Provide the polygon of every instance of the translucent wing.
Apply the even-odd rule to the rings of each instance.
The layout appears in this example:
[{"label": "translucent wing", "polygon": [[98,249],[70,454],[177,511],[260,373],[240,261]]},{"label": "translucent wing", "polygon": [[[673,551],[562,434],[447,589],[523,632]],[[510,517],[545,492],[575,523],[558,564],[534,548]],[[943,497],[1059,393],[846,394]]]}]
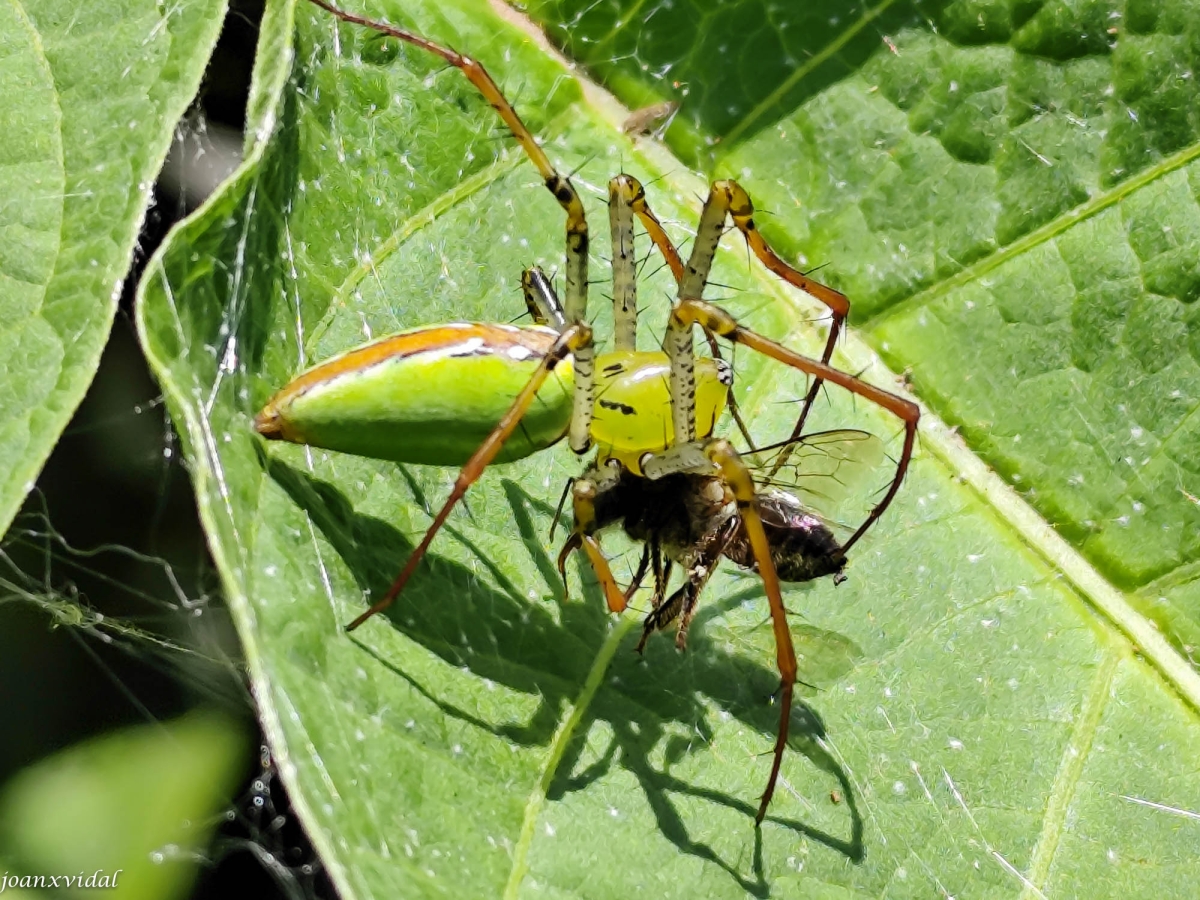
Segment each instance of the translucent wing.
[{"label": "translucent wing", "polygon": [[746,456],[760,489],[775,488],[788,492],[797,498],[805,508],[831,523],[853,528],[865,517],[876,500],[878,490],[886,484],[888,475],[885,464],[887,457],[883,441],[868,432],[857,430],[834,430],[806,435],[797,440],[764,448]]}]

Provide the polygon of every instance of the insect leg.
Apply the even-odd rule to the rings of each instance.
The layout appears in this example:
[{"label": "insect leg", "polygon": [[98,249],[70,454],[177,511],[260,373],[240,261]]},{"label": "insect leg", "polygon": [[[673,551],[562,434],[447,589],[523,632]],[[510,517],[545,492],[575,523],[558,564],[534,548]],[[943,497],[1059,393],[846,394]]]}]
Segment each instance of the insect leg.
[{"label": "insect leg", "polygon": [[727,441],[719,439],[708,443],[705,449],[710,460],[720,469],[723,479],[733,492],[744,529],[748,536],[769,603],[777,653],[777,664],[781,679],[780,692],[780,717],[770,774],[756,817],[756,825],[761,824],[774,792],[787,742],[793,689],[797,673],[797,663],[778,578],[765,531],[755,503],[755,491],[752,476],[736,451]]},{"label": "insect leg", "polygon": [[680,622],[677,633],[676,646],[681,651],[686,649],[687,633],[698,604],[699,597],[721,555],[720,550],[710,556],[706,554],[699,569],[694,569],[688,581],[664,602],[659,602],[645,620],[643,628],[643,634],[636,648],[637,652],[641,653],[649,636],[655,632],[665,629],[678,618]]},{"label": "insect leg", "polygon": [[686,596],[677,633],[676,642],[677,648],[682,651],[686,649],[688,630],[697,610],[699,595],[719,563],[730,541],[737,530],[737,519],[730,519],[720,527],[709,532],[702,541],[698,558],[691,568],[691,576],[689,582],[694,587]]},{"label": "insect leg", "polygon": [[652,559],[654,569],[655,585],[652,601],[652,608],[656,609],[663,603],[673,568],[673,563],[668,557],[665,561],[659,544],[656,539],[653,544]]},{"label": "insect leg", "polygon": [[905,439],[894,477],[882,500],[875,505],[864,521],[841,547],[847,552],[887,508],[898,491],[905,475],[912,455],[920,412],[916,404],[832,367],[824,362],[808,358],[748,329],[741,327],[731,315],[715,306],[697,299],[683,299],[672,310],[672,323],[678,322],[680,330],[699,323],[726,339],[746,346],[809,375],[833,383],[882,407],[903,421],[905,428]]},{"label": "insect leg", "polygon": [[699,587],[687,592],[681,612],[679,625],[677,629],[676,642],[677,649],[681,651],[686,650],[687,642],[687,637],[691,622],[698,607]]},{"label": "insect leg", "polygon": [[628,589],[624,593],[624,598],[627,603],[633,596],[640,587],[649,568],[651,552],[650,543],[643,544],[643,550],[638,567]]},{"label": "insect leg", "polygon": [[447,519],[452,509],[500,451],[504,443],[517,427],[533,402],[539,390],[556,366],[574,352],[580,343],[591,342],[591,329],[586,324],[569,326],[559,335],[511,406],[493,430],[462,468],[456,480],[452,491],[418,545],[410,556],[404,568],[384,596],[346,627],[351,632],[372,616],[390,606],[412,576],[435,536]]},{"label": "insect leg", "polygon": [[691,585],[686,584],[681,587],[665,601],[656,606],[651,613],[647,615],[643,625],[643,633],[635,649],[637,653],[641,654],[650,635],[669,626],[679,615],[685,603],[685,597]]},{"label": "insect leg", "polygon": [[640,653],[650,635],[669,626],[676,618],[680,619],[676,640],[678,650],[686,650],[687,634],[691,621],[695,614],[699,597],[719,562],[736,530],[736,519],[732,519],[704,535],[697,544],[695,557],[688,566],[686,582],[667,600],[663,601],[671,564],[669,559],[667,573],[663,576],[656,570],[656,585],[653,609],[644,622],[643,634],[636,649]]}]

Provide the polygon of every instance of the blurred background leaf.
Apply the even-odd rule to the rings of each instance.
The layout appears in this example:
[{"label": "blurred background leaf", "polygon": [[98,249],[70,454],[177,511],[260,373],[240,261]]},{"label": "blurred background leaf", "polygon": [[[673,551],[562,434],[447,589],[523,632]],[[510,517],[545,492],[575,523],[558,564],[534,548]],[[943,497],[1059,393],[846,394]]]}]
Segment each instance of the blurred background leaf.
[{"label": "blurred background leaf", "polygon": [[225,7],[223,0],[196,0],[168,5],[142,0],[81,5],[73,0],[44,0],[25,7],[10,4],[0,15],[0,40],[5,48],[0,69],[0,115],[6,134],[0,189],[6,199],[1,218],[0,299],[0,529],[6,529],[95,374],[154,183],[179,118],[193,99],[217,37]]},{"label": "blurred background leaf", "polygon": [[113,895],[132,900],[166,900],[187,895],[229,795],[240,780],[244,749],[240,726],[222,716],[193,714],[175,721],[114,731],[43,760],[17,774],[0,791],[0,855],[10,876],[82,876],[84,881],[50,893],[54,896],[82,897],[96,893],[88,878],[109,876]]},{"label": "blurred background leaf", "polygon": [[[197,707],[237,722],[239,739],[235,777],[221,786],[221,798],[188,854],[186,869],[199,873],[194,896],[228,896],[231,888],[262,896],[332,896],[276,781],[269,753],[249,737],[256,725],[239,663],[239,653],[215,583],[186,471],[131,324],[133,288],[147,255],[170,227],[236,164],[261,2],[237,0],[223,23],[223,3],[32,3],[5,24],[1,105],[6,107],[5,273],[0,290],[0,356],[6,389],[0,404],[0,444],[13,450],[0,476],[0,502],[6,521],[22,505],[0,544],[0,714],[7,727],[0,748],[0,783],[52,753],[134,723],[169,722]],[[65,182],[55,187],[38,164],[56,128]],[[159,184],[153,182],[169,145],[170,158]],[[111,823],[90,818],[100,840]],[[214,63],[205,71],[218,30],[221,35]],[[203,790],[206,767],[191,770]],[[63,220],[49,230],[48,208]],[[204,73],[200,96],[182,121]],[[195,812],[178,807],[178,823]],[[209,825],[220,826],[211,845]]]}]

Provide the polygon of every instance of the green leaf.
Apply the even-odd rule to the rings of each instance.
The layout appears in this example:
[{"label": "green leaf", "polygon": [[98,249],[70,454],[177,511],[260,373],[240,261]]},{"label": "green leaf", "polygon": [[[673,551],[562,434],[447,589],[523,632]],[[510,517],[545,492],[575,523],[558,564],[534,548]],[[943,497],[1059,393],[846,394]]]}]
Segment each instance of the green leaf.
[{"label": "green leaf", "polygon": [[[932,414],[922,421],[922,447],[896,504],[854,551],[849,581],[788,588],[804,684],[779,792],[760,833],[751,824],[776,729],[774,649],[758,579],[722,568],[708,588],[684,655],[659,635],[636,657],[636,612],[613,623],[587,577],[564,604],[547,533],[563,483],[581,464],[563,447],[485,474],[395,607],[350,636],[340,628],[390,583],[447,493],[455,473],[259,443],[250,430],[255,409],[301,366],[374,335],[426,322],[517,317],[521,266],[561,264],[563,216],[488,109],[456,72],[299,3],[269,5],[257,72],[256,142],[241,171],[158,255],[141,288],[139,328],[188,450],[202,514],[243,640],[261,712],[293,799],[343,896],[1165,896],[1198,877],[1200,788],[1194,739],[1200,678],[1141,612],[1091,544],[1041,518]],[[689,4],[536,5],[538,14],[570,22],[571,48],[636,105],[670,95],[669,78],[693,90],[669,136],[676,153],[619,135],[626,109],[568,76],[546,48],[476,1],[427,2],[369,8],[479,57],[494,73],[563,170],[578,170],[592,219],[594,277],[605,258],[603,184],[622,167],[646,181],[651,201],[679,242],[693,229],[704,186],[679,160],[700,161],[751,186],[772,241],[852,291],[861,324],[889,357],[910,364],[923,396],[952,419],[960,401],[1021,410],[1023,375],[1068,343],[1055,329],[995,328],[963,301],[1012,266],[1005,313],[1055,322],[1038,256],[1065,239],[1096,248],[1096,282],[1117,285],[1093,235],[1106,210],[1149,207],[1186,169],[1197,138],[1158,117],[1155,96],[1140,95],[1141,132],[1081,116],[1135,97],[1094,72],[1133,21],[1190,25],[1184,6],[1112,20],[1107,4],[887,4],[850,15],[831,6],[730,4],[703,16]],[[821,346],[811,309],[733,248],[722,255],[711,294],[754,328],[811,351]],[[757,436],[785,436],[804,380],[739,352],[737,393]],[[1039,446],[1035,503],[1073,460],[1055,444],[1084,408],[1075,393],[1040,391],[1017,447]],[[896,444],[896,421],[831,389],[814,426],[865,428]],[[662,271],[642,284],[644,342],[661,336],[672,285]],[[1197,253],[1177,215],[1176,250],[1157,255],[1158,284],[1184,284]],[[834,360],[882,385],[896,382],[854,335]],[[928,340],[921,314],[938,323],[980,324],[970,340]],[[986,96],[1000,77],[1021,77],[1026,105]],[[1006,369],[978,371],[1003,356],[1006,341],[1024,342]],[[591,291],[600,333],[607,331],[603,281]],[[1051,179],[1021,142],[1056,160]],[[1022,431],[966,425],[969,438]],[[1142,352],[1171,366],[1168,344]],[[1086,478],[1113,477],[1099,458]]]},{"label": "green leaf", "polygon": [[91,381],[111,325],[156,174],[163,163],[177,121],[193,97],[220,28],[225,6],[223,0],[190,0],[168,4],[146,0],[88,3],[77,0],[43,0],[27,6],[9,2],[0,9],[0,120],[4,129],[0,189],[5,201],[0,217],[0,532],[6,529]]},{"label": "green leaf", "polygon": [[[20,772],[0,791],[0,845],[7,875],[26,886],[60,888],[38,896],[91,896],[98,886],[119,888],[119,896],[133,900],[161,900],[185,896],[195,876],[198,855],[205,850],[218,820],[216,815],[237,785],[245,749],[237,728],[227,720],[207,714],[193,714],[174,722],[122,729],[64,750]],[[49,877],[59,876],[56,886]]]}]

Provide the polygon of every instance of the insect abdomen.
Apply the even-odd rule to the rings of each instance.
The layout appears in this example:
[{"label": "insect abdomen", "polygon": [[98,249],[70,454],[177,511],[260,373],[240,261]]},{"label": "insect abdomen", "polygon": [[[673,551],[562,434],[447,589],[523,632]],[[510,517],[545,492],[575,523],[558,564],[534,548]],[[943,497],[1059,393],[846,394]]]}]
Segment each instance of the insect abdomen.
[{"label": "insect abdomen", "polygon": [[[820,519],[806,511],[795,497],[783,490],[769,489],[756,496],[756,503],[768,541],[778,577],[785,582],[801,582],[841,572],[846,563],[846,558],[835,535]],[[741,566],[751,569],[757,569],[744,526],[739,521],[739,527],[725,550],[725,556]]]},{"label": "insect abdomen", "polygon": [[[453,466],[465,463],[495,427],[534,372],[557,335],[552,329],[489,324],[449,324],[414,329],[365,344],[307,370],[278,392],[256,417],[255,428],[266,437],[399,462]],[[514,461],[556,443],[566,432],[571,413],[573,369],[569,358],[556,367],[519,426],[506,442],[496,462]]]}]

